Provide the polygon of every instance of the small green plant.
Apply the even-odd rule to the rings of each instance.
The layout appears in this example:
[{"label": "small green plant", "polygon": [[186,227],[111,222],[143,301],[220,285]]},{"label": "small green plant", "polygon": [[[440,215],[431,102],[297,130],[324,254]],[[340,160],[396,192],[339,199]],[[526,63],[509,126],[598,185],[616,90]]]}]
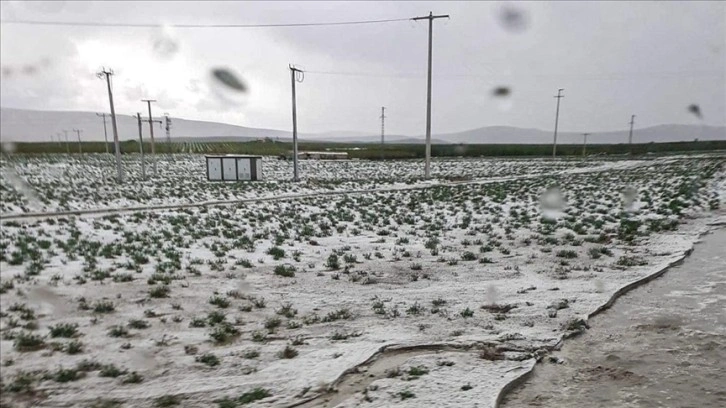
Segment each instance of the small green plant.
[{"label": "small green plant", "polygon": [[279,318],[275,317],[270,317],[272,318],[269,318],[265,321],[264,326],[268,331],[272,332],[276,329],[281,325],[281,321]]},{"label": "small green plant", "polygon": [[109,329],[108,334],[111,337],[127,337],[129,336],[129,332],[127,328],[125,326],[121,325],[115,325],[117,326],[113,326]]},{"label": "small green plant", "polygon": [[176,406],[181,404],[181,398],[175,395],[165,395],[155,399],[153,405],[156,408],[163,408]]},{"label": "small green plant", "polygon": [[272,255],[274,260],[278,260],[284,258],[285,256],[285,251],[277,246],[274,246],[267,250],[267,254]]},{"label": "small green plant", "polygon": [[122,382],[124,384],[137,384],[143,382],[144,377],[136,372],[135,370],[134,372],[132,372],[123,379]]},{"label": "small green plant", "polygon": [[72,338],[78,334],[78,325],[76,324],[65,323],[61,323],[56,325],[49,327],[50,337],[55,338]]},{"label": "small green plant", "polygon": [[352,318],[352,314],[350,312],[348,308],[342,308],[335,311],[330,312],[321,320],[325,323],[340,320],[347,320]]},{"label": "small green plant", "polygon": [[213,354],[209,353],[207,353],[202,355],[195,358],[195,361],[198,362],[205,364],[208,366],[212,367],[216,366],[220,364],[220,361],[218,357]]},{"label": "small green plant", "polygon": [[14,346],[15,350],[23,352],[28,351],[33,351],[41,349],[45,347],[45,343],[44,338],[40,336],[32,333],[23,331],[17,334],[14,339]]},{"label": "small green plant", "polygon": [[423,366],[412,366],[414,367],[410,367],[407,373],[410,379],[415,379],[419,377],[429,373],[429,371],[427,367]]},{"label": "small green plant", "polygon": [[149,327],[150,327],[150,325],[147,321],[139,319],[133,319],[129,321],[128,326],[129,328],[136,329],[145,329]]},{"label": "small green plant", "polygon": [[152,288],[149,292],[149,296],[152,298],[165,298],[169,297],[171,290],[168,285],[164,284],[160,285]]},{"label": "small green plant", "polygon": [[61,367],[52,375],[53,380],[60,383],[64,383],[78,380],[84,376],[84,373],[76,369],[65,369]]},{"label": "small green plant", "polygon": [[293,308],[292,304],[290,303],[285,303],[281,305],[280,309],[276,310],[276,314],[283,316],[289,319],[295,317],[297,314],[297,310]]},{"label": "small green plant", "polygon": [[226,298],[221,296],[215,295],[209,299],[209,303],[216,306],[220,308],[225,308],[229,307],[230,303],[230,301]]},{"label": "small green plant", "polygon": [[337,254],[334,253],[328,256],[325,266],[332,270],[336,270],[340,269],[340,262]]},{"label": "small green plant", "polygon": [[245,393],[236,399],[242,405],[251,403],[271,396],[272,395],[268,390],[261,388],[256,388],[251,391]]},{"label": "small green plant", "polygon": [[108,377],[115,378],[120,376],[126,374],[126,370],[121,369],[112,364],[108,364],[103,366],[102,366],[99,372],[99,377]]},{"label": "small green plant", "polygon": [[561,250],[556,253],[557,258],[558,257],[568,259],[573,259],[578,257],[577,252],[573,250]]},{"label": "small green plant", "polygon": [[620,266],[630,267],[635,266],[643,266],[649,264],[646,260],[642,258],[634,256],[621,256],[616,263]]},{"label": "small green plant", "polygon": [[417,302],[414,303],[414,304],[409,307],[405,312],[409,315],[418,315],[424,311],[424,308]]},{"label": "small green plant", "polygon": [[470,251],[467,251],[462,254],[462,260],[467,261],[473,261],[477,259],[476,254]]},{"label": "small green plant", "polygon": [[106,300],[101,300],[103,301],[97,301],[94,305],[92,310],[96,313],[110,313],[115,311],[115,306],[113,302]]},{"label": "small green plant", "polygon": [[66,344],[65,348],[65,352],[70,355],[80,354],[83,350],[83,345],[79,340],[74,340]]},{"label": "small green plant", "polygon": [[291,359],[297,356],[299,353],[296,349],[289,345],[287,345],[283,350],[278,353],[278,357],[282,359]]},{"label": "small green plant", "polygon": [[286,277],[294,277],[295,275],[296,268],[292,265],[277,265],[274,269],[274,274],[279,276]]},{"label": "small green plant", "polygon": [[438,307],[445,305],[447,302],[447,301],[440,297],[439,298],[432,300],[432,305]]},{"label": "small green plant", "polygon": [[239,330],[233,326],[229,323],[225,322],[226,323],[220,324],[215,326],[213,330],[209,335],[213,339],[215,343],[219,344],[223,344],[228,342],[235,337],[239,335]]},{"label": "small green plant", "polygon": [[[225,321],[225,314],[219,311],[213,311],[209,313],[207,317],[207,321],[209,325],[214,325],[219,324]],[[203,325],[201,326],[194,326],[197,327],[204,327]]]},{"label": "small green plant", "polygon": [[473,317],[474,313],[475,312],[468,307],[467,308],[461,311],[460,314],[463,318],[468,318]]},{"label": "small green plant", "polygon": [[403,390],[405,391],[401,391],[397,394],[403,402],[403,400],[405,400],[413,398],[417,397],[416,396],[414,393],[409,390]]}]

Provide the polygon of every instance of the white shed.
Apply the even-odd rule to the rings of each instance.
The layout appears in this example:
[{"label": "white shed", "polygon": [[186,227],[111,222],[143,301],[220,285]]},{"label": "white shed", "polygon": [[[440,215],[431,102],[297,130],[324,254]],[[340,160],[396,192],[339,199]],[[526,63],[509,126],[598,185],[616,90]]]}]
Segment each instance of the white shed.
[{"label": "white shed", "polygon": [[262,180],[262,156],[244,155],[206,155],[206,162],[207,179],[210,181],[251,181]]}]

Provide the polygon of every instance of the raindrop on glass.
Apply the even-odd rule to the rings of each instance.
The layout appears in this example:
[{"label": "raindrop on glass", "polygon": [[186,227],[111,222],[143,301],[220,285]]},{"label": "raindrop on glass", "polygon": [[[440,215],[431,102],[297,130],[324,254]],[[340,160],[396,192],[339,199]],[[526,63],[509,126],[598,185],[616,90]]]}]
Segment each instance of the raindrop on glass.
[{"label": "raindrop on glass", "polygon": [[703,118],[702,113],[700,109],[700,106],[696,104],[692,104],[688,106],[688,111],[694,115],[698,118],[701,119]]},{"label": "raindrop on glass", "polygon": [[623,206],[623,210],[627,212],[633,212],[637,211],[637,202],[638,192],[635,188],[631,187],[627,187],[622,191]]},{"label": "raindrop on glass", "polygon": [[565,206],[565,199],[558,185],[554,185],[547,188],[547,189],[542,195],[540,199],[540,205],[543,217],[550,219],[556,219],[563,215],[563,210]]},{"label": "raindrop on glass", "polygon": [[229,88],[239,92],[247,92],[247,87],[241,79],[230,70],[225,68],[214,68],[212,72],[213,77],[219,82]]},{"label": "raindrop on glass", "polygon": [[505,98],[510,96],[511,94],[511,90],[509,87],[505,86],[498,86],[492,90],[492,95],[495,97],[501,97]]},{"label": "raindrop on glass", "polygon": [[178,41],[173,38],[169,33],[163,33],[154,39],[153,48],[154,54],[162,59],[167,60],[173,58],[178,52],[180,47]]},{"label": "raindrop on glass", "polygon": [[501,9],[498,16],[498,20],[504,29],[511,32],[524,32],[528,27],[529,23],[529,19],[526,12],[512,5],[507,5]]}]

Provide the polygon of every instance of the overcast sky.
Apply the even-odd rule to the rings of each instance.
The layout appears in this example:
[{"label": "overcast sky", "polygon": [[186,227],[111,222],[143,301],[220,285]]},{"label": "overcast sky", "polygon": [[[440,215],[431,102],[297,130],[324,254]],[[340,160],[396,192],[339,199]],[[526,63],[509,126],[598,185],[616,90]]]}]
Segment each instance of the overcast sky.
[{"label": "overcast sky", "polygon": [[[504,125],[549,129],[553,128],[557,88],[565,88],[560,117],[561,131],[600,131],[625,129],[632,113],[637,115],[636,128],[668,123],[701,124],[687,109],[688,104],[699,103],[706,125],[726,124],[726,2],[538,2],[534,3],[456,2],[33,2],[3,1],[0,5],[1,19],[122,23],[207,24],[237,24],[308,23],[406,18],[428,14],[451,14],[450,20],[435,20],[432,133],[452,132],[486,126]],[[380,106],[387,107],[387,134],[425,134],[427,22],[402,21],[384,24],[324,27],[175,29],[32,26],[4,23],[0,24],[1,106],[27,109],[109,111],[105,84],[93,74],[103,66],[113,68],[117,113],[143,112],[140,98],[157,98],[156,112],[167,112],[176,117],[223,122],[252,127],[290,129],[291,117],[289,62],[309,71],[297,89],[299,130],[306,133],[345,130],[378,133]],[[210,70],[226,66],[246,83],[250,91],[242,96],[214,82]],[[503,10],[513,8],[524,16],[519,31],[505,24]],[[492,97],[492,90],[500,85],[512,89],[510,98]]]}]

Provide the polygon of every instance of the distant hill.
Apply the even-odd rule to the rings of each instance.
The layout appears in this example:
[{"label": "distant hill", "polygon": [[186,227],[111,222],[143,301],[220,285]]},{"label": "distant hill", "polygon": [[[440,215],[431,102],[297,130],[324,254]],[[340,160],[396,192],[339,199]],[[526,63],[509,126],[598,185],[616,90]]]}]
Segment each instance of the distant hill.
[{"label": "distant hill", "polygon": [[[70,130],[75,128],[84,130],[81,136],[83,141],[103,141],[103,121],[92,112],[64,111],[40,111],[6,108],[0,108],[0,140],[5,141],[48,141],[66,128],[69,140],[75,140],[76,134]],[[172,118],[172,137],[174,141],[211,141],[239,142],[265,138],[286,141],[291,139],[291,132],[279,130],[252,128],[222,123]],[[503,126],[489,126],[465,131],[432,135],[432,144],[462,143],[467,144],[551,144],[553,131]],[[658,125],[634,130],[634,143],[667,142],[701,140],[726,140],[726,127],[686,125]],[[300,133],[300,140],[348,143],[380,143],[380,135],[351,131],[338,131],[313,134]],[[628,129],[611,132],[591,132],[587,143],[607,144],[628,143]],[[129,115],[116,115],[120,140],[138,140],[138,130],[136,118]],[[425,136],[386,135],[386,143],[405,143],[420,144],[425,142]],[[559,132],[557,144],[582,143],[582,133]],[[165,140],[165,129],[155,124],[155,138]],[[144,138],[148,138],[148,123],[143,126]],[[112,137],[110,120],[108,120],[109,141]]]},{"label": "distant hill", "polygon": [[[477,144],[547,144],[553,142],[553,131],[549,131],[501,126],[491,126],[461,132],[436,135],[436,137],[456,143]],[[726,140],[726,127],[701,126],[689,125],[660,125],[640,129],[636,128],[633,133],[633,143],[692,141],[696,139],[704,141],[709,140]],[[628,143],[628,130],[600,132],[589,132],[588,143],[599,144],[609,144]],[[583,133],[565,132],[558,132],[558,144],[578,144],[583,142]]]}]

